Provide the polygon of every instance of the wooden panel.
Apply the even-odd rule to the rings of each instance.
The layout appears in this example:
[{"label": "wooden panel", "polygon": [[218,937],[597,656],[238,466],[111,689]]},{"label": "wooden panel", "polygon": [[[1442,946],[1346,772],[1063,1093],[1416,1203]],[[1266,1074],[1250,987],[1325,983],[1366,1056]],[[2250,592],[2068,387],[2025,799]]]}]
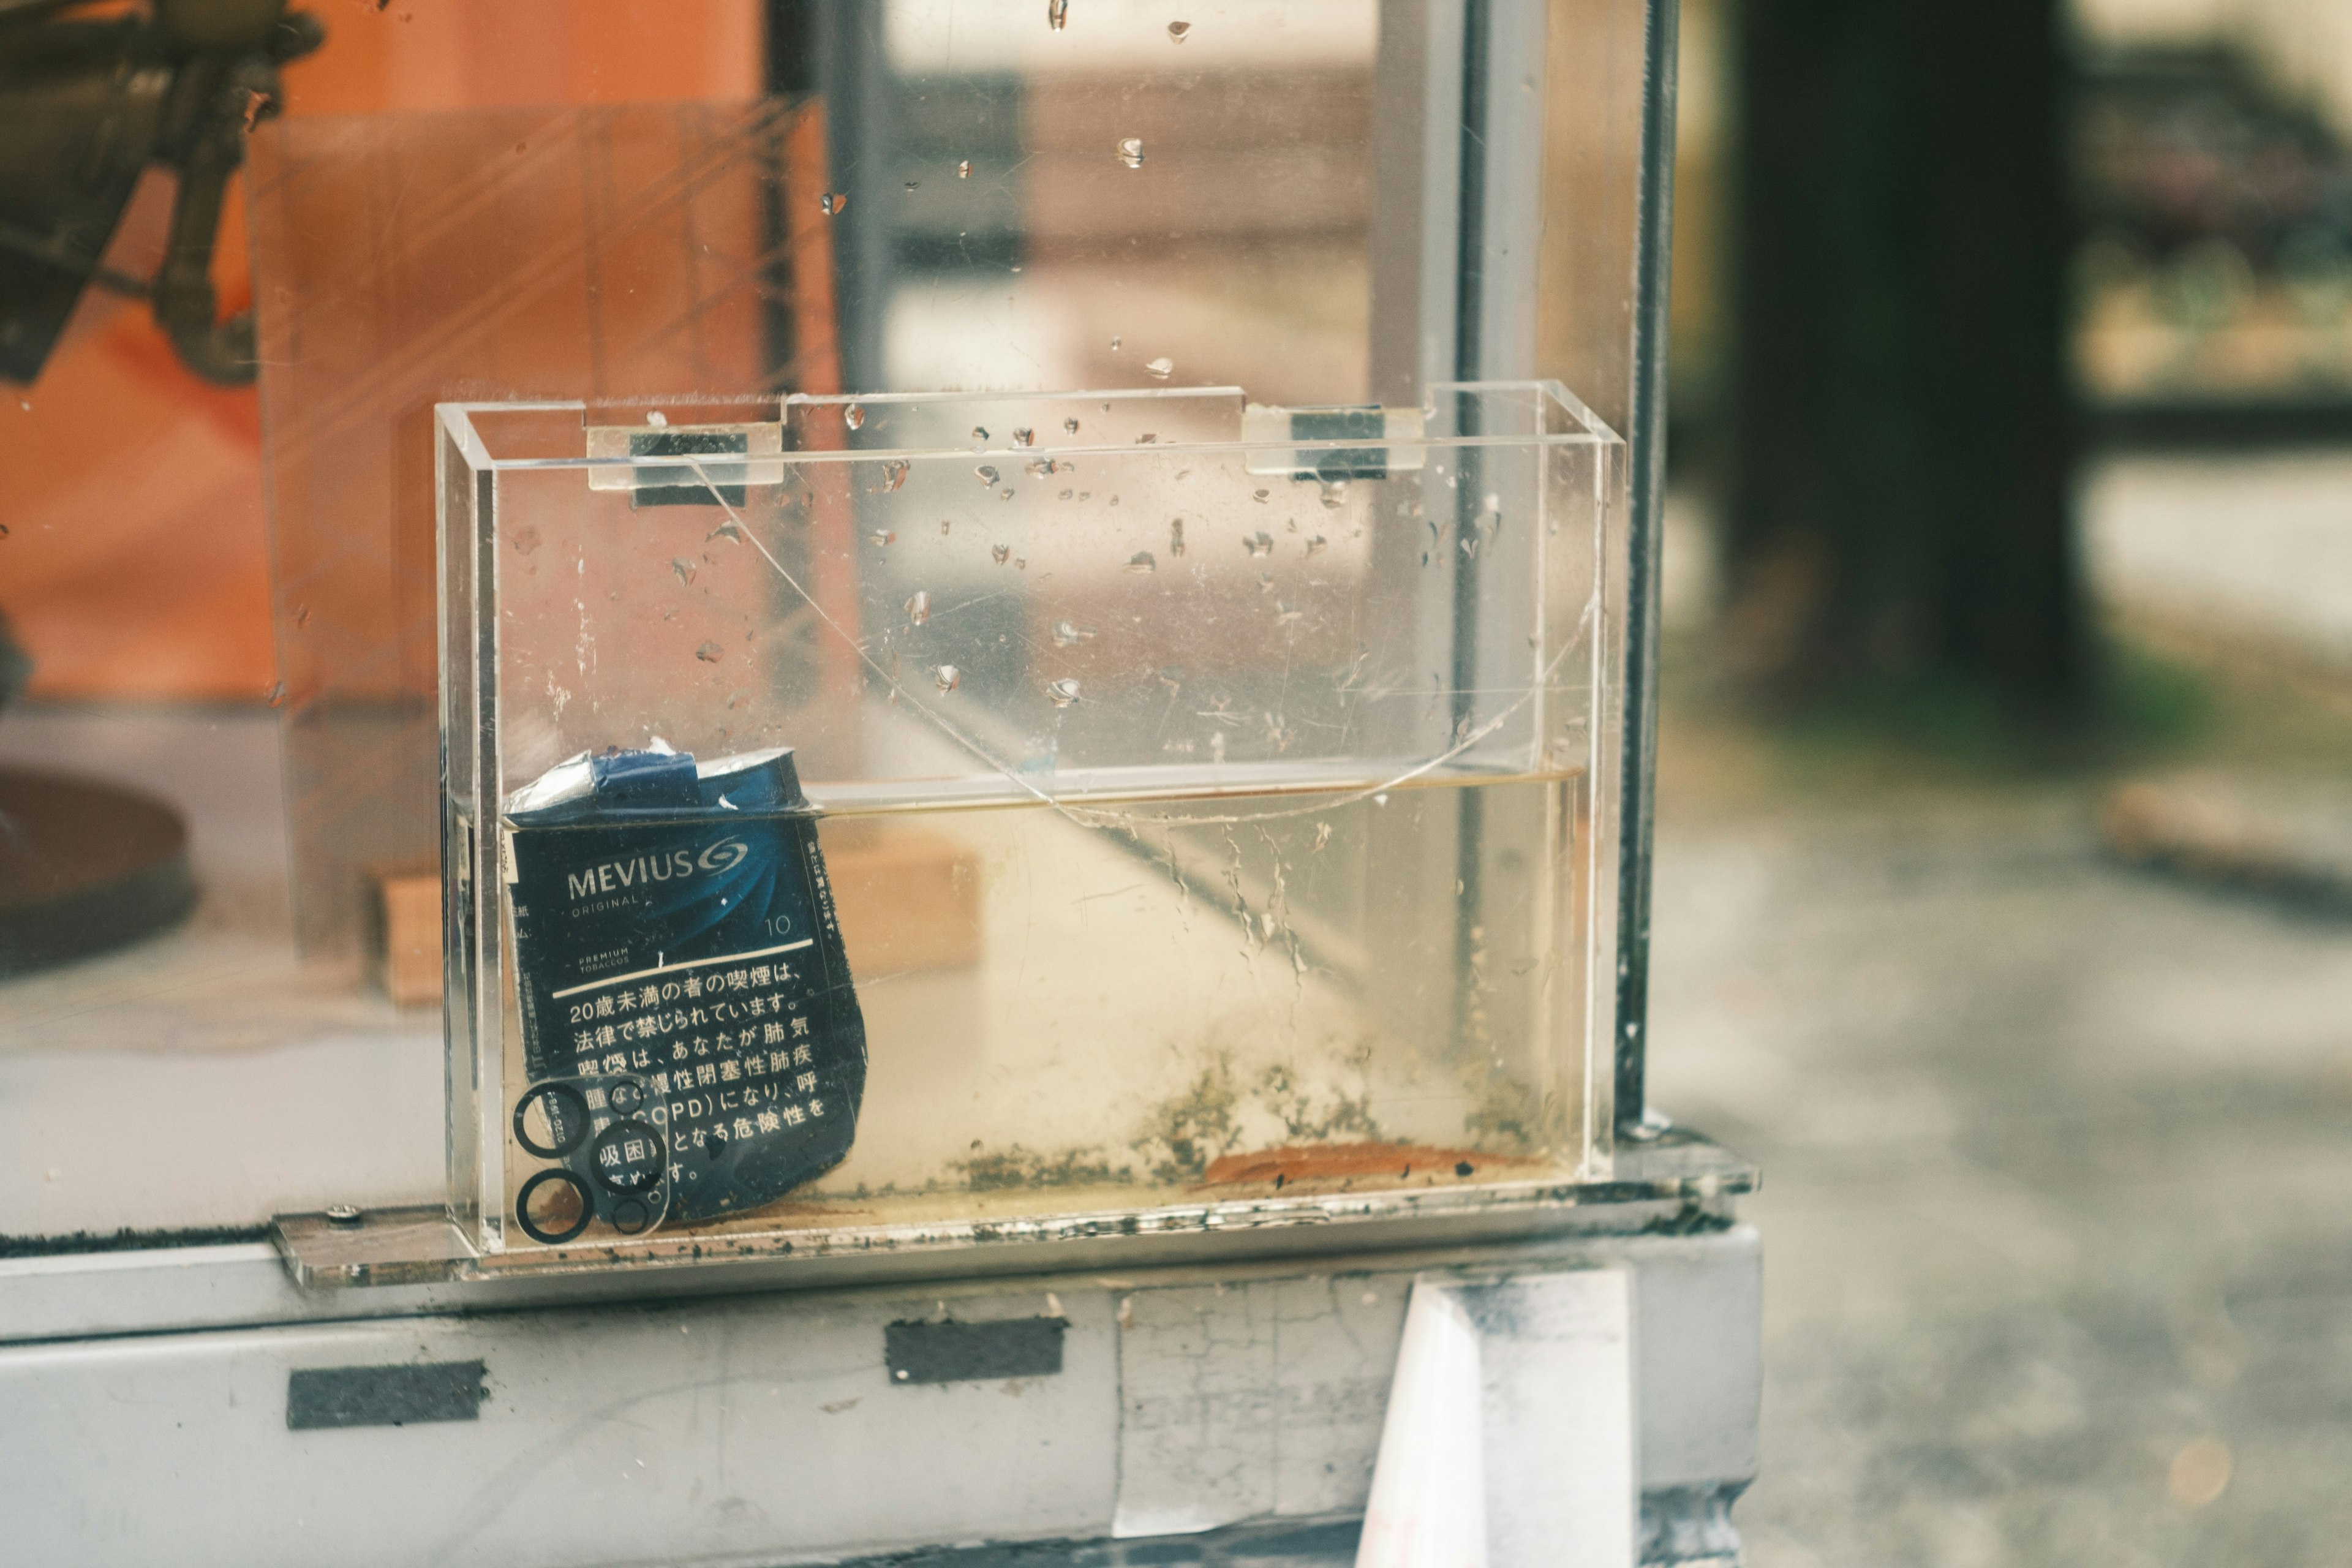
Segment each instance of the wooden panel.
[{"label": "wooden panel", "polygon": [[[852,973],[862,981],[898,973],[966,967],[977,963],[982,955],[981,862],[974,851],[939,833],[861,823],[831,823],[824,830],[824,847]],[[409,867],[378,867],[370,873],[366,942],[371,971],[391,999],[404,1006],[437,1005],[444,994],[439,874]]]}]

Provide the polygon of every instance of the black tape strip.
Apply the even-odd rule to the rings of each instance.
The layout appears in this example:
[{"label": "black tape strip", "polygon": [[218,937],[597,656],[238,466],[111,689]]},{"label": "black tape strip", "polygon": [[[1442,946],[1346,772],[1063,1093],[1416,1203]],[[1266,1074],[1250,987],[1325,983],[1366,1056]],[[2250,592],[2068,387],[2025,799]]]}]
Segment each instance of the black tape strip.
[{"label": "black tape strip", "polygon": [[[745,468],[740,465],[711,464],[698,473],[691,468],[643,467],[633,469],[632,510],[666,506],[716,506],[722,503],[739,509],[746,505]],[[663,457],[743,454],[748,451],[748,436],[740,432],[679,430],[632,432],[629,438],[630,455]]]},{"label": "black tape strip", "polygon": [[294,1370],[289,1376],[286,1423],[290,1430],[387,1426],[477,1420],[484,1389],[485,1363],[478,1361]]},{"label": "black tape strip", "polygon": [[886,1329],[886,1363],[893,1382],[911,1384],[1055,1375],[1062,1372],[1064,1335],[1069,1325],[1066,1318],[1044,1317],[981,1322],[935,1321],[893,1322]]},{"label": "black tape strip", "polygon": [[[1381,407],[1293,410],[1290,433],[1295,440],[1331,440],[1360,437],[1379,442],[1385,433],[1385,415]],[[1383,480],[1388,477],[1388,452],[1385,445],[1300,451],[1297,455],[1299,465],[1324,481],[1353,479]]]}]

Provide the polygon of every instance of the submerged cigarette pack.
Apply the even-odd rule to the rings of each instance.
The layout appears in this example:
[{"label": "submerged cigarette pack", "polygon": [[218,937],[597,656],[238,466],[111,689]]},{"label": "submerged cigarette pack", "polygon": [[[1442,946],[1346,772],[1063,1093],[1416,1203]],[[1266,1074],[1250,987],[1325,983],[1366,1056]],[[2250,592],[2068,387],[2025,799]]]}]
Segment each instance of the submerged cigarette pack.
[{"label": "submerged cigarette pack", "polygon": [[787,752],[771,751],[707,763],[662,747],[572,758],[513,794],[500,826],[527,1086],[517,1104],[517,1139],[551,1165],[519,1194],[514,1220],[533,1239],[558,1244],[599,1219],[627,1234],[761,1206],[839,1161],[851,1146],[866,1073],[864,1036],[814,821]]}]

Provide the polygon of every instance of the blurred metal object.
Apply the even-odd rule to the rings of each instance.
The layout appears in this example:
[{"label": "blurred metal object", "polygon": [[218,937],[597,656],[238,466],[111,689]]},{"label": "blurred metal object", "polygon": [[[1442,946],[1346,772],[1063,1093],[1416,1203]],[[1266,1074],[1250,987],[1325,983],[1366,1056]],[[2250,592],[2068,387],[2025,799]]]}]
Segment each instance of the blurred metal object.
[{"label": "blurred metal object", "polygon": [[147,795],[92,779],[10,768],[0,770],[0,982],[121,946],[175,925],[196,902],[185,821],[175,809]]},{"label": "blurred metal object", "polygon": [[[188,858],[188,826],[181,813],[161,800],[112,784],[71,775],[0,766],[0,984],[47,967],[108,951],[173,927],[193,909],[198,894]],[[35,662],[14,640],[7,616],[0,612],[0,710],[24,691]]]},{"label": "blurred metal object", "polygon": [[[216,384],[247,384],[256,374],[250,314],[220,321],[210,272],[227,181],[242,162],[246,132],[278,109],[280,67],[316,49],[324,35],[315,17],[286,10],[286,0],[152,0],[147,8],[88,18],[68,17],[89,0],[0,0],[0,376],[25,384],[37,378],[84,288],[91,284],[151,300],[156,321],[188,368]],[[143,170],[152,163],[174,170],[178,183],[164,260],[152,281],[131,278],[103,266],[101,258]]]}]

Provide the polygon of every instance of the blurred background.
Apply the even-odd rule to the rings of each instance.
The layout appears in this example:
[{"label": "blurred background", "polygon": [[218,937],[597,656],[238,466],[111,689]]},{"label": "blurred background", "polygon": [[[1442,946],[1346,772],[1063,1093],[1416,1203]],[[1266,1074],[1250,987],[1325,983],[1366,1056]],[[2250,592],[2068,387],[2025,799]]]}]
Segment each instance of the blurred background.
[{"label": "blurred background", "polygon": [[1761,1161],[1768,1268],[1764,1475],[1738,1510],[1754,1563],[2316,1563],[2338,1560],[2352,1509],[2337,1485],[2352,1438],[2352,1228],[2340,1196],[2352,1178],[2352,10],[2335,0],[2105,0],[1942,8],[1685,0],[1675,273],[1672,476],[1650,1097]]},{"label": "blurred background", "polygon": [[[2352,10],[2336,0],[1993,0],[1968,7],[1893,7],[1865,0],[1684,0],[1651,1079],[1654,1105],[1760,1160],[1769,1263],[1765,1478],[1738,1509],[1755,1563],[2333,1563],[2352,1523]],[[273,581],[258,399],[187,371],[138,301],[89,291],[37,381],[0,401],[0,603],[32,665],[0,755],[73,759],[160,788],[206,746],[205,790],[283,812],[274,704],[319,696],[278,655],[305,604]],[[856,231],[916,280],[845,310],[838,371],[851,385],[979,384],[1011,320],[1040,348],[1024,384],[1132,383],[1115,327],[1139,320],[1239,348],[1179,379],[1236,382],[1272,400],[1370,396],[1363,187],[1341,158],[1276,211],[1241,208],[1197,250],[1089,268],[1145,247],[1132,219],[1053,178],[1055,94],[1086,91],[1083,75],[1007,101],[1003,124],[890,122],[910,202]],[[285,73],[284,136],[385,110],[471,111],[506,145],[511,115],[554,105],[748,104],[777,81],[776,32],[761,0],[312,0],[327,40]],[[1337,5],[1286,47],[1284,146],[1297,158],[1370,134],[1370,5]],[[198,918],[226,932],[289,928],[283,853],[213,839]],[[110,266],[143,276],[163,250],[171,182],[150,173],[107,251]],[[224,310],[251,303],[244,185],[233,186],[214,275]],[[884,40],[911,75],[940,47],[968,69],[1028,69],[973,37]],[[352,1034],[427,1034],[413,1018],[321,998],[313,1014]],[[1214,137],[1216,105],[1170,100],[1150,133]],[[16,1016],[20,1045],[88,1001],[59,990]],[[163,706],[188,718],[161,751],[118,721]],[[383,220],[428,194],[369,188]],[[948,149],[976,149],[982,179],[950,177]],[[504,217],[444,205],[436,220],[488,226]],[[346,344],[346,383],[373,363]]]}]

